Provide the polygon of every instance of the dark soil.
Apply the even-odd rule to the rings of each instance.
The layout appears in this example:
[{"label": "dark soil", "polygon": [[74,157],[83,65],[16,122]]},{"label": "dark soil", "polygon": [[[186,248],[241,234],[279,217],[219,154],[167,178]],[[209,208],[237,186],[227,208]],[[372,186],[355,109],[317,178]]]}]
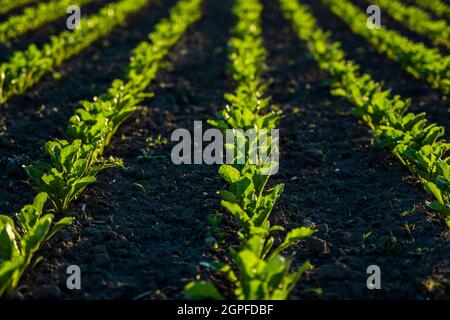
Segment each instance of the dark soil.
[{"label": "dark soil", "polygon": [[[174,165],[171,160],[170,134],[177,128],[193,129],[193,122],[214,118],[214,113],[224,107],[223,93],[233,91],[234,83],[226,72],[228,33],[233,24],[230,1],[205,0],[202,19],[193,25],[168,56],[168,61],[148,90],[156,94],[117,132],[107,154],[123,158],[125,166],[100,173],[97,183],[87,189],[69,212],[77,219],[72,226],[62,231],[40,251],[44,258],[40,264],[25,274],[17,299],[172,299],[182,297],[182,288],[200,272],[199,261],[223,257],[238,227],[226,214],[222,222],[224,236],[219,250],[212,250],[208,215],[222,213],[216,191],[225,186],[217,174],[217,166],[199,165]],[[381,299],[450,298],[450,277],[449,232],[441,216],[427,210],[426,203],[429,199],[419,183],[387,152],[373,146],[366,126],[351,115],[351,105],[344,100],[330,95],[330,76],[320,69],[281,13],[276,0],[262,0],[265,44],[269,54],[265,76],[270,85],[269,93],[285,115],[281,123],[281,166],[279,174],[271,178],[271,184],[285,183],[285,191],[274,211],[274,222],[290,229],[301,225],[318,227],[315,236],[294,247],[289,253],[295,255],[294,268],[309,259],[316,268],[304,276],[291,295],[291,299]],[[61,67],[62,78],[58,81],[48,76],[25,95],[12,99],[0,112],[0,168],[1,172],[0,211],[13,212],[32,199],[31,186],[20,166],[34,159],[43,159],[42,145],[48,139],[64,137],[68,119],[82,99],[90,99],[106,90],[113,79],[123,75],[122,68],[128,64],[130,50],[149,33],[156,21],[165,15],[173,0],[153,5],[137,14],[127,26],[119,29]],[[430,119],[439,118],[442,125],[448,123],[448,106],[436,90],[429,89],[425,82],[414,79],[395,63],[375,52],[366,41],[352,34],[346,26],[317,1],[304,0],[310,3],[324,28],[333,31],[333,39],[342,41],[350,57],[362,65],[362,69],[406,97],[414,97],[413,110],[430,110]],[[81,266],[82,290],[68,290],[66,269],[70,265]],[[381,269],[382,290],[368,290],[366,268],[377,264]],[[158,137],[168,140],[157,144]]]},{"label": "dark soil", "polygon": [[[193,129],[194,120],[204,121],[214,117],[215,111],[222,107],[222,97],[228,87],[225,66],[227,61],[226,50],[228,34],[232,22],[229,4],[223,1],[205,1],[204,18],[189,29],[185,37],[178,43],[167,59],[173,67],[160,71],[150,90],[155,92],[155,98],[147,103],[142,111],[132,118],[116,136],[109,151],[113,156],[123,157],[126,167],[122,170],[114,170],[100,175],[98,183],[87,191],[72,210],[77,219],[71,229],[60,235],[62,241],[55,241],[43,251],[46,259],[37,272],[31,273],[25,282],[29,287],[21,292],[26,296],[36,298],[93,299],[170,298],[179,297],[185,282],[192,280],[203,254],[210,249],[205,241],[207,226],[207,214],[214,214],[217,203],[215,192],[222,187],[215,166],[189,165],[175,166],[170,159],[172,143],[149,148],[146,139],[160,135],[170,141],[170,134],[176,128]],[[67,266],[72,264],[80,265],[82,272],[82,291],[68,291],[65,283]],[[149,156],[143,159],[143,151],[147,151]]]}]

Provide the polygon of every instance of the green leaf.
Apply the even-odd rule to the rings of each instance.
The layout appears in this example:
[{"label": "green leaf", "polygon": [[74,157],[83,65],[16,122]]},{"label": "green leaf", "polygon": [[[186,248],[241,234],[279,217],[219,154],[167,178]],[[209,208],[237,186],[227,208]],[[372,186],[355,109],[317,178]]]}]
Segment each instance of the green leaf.
[{"label": "green leaf", "polygon": [[272,233],[273,232],[275,232],[284,231],[284,227],[277,225],[275,225],[271,227],[269,231]]},{"label": "green leaf", "polygon": [[332,95],[338,96],[342,96],[346,97],[347,96],[347,92],[342,88],[336,88],[331,91]]}]

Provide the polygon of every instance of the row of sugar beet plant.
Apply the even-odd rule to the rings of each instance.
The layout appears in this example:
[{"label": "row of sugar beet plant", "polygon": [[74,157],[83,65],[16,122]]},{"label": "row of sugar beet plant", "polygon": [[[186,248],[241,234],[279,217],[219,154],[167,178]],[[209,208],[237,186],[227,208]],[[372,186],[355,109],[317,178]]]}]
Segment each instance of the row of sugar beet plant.
[{"label": "row of sugar beet plant", "polygon": [[[425,113],[416,114],[408,111],[411,99],[402,99],[399,95],[393,96],[389,90],[384,90],[381,83],[374,81],[369,74],[360,74],[358,65],[346,59],[340,43],[330,41],[330,33],[322,31],[318,25],[316,20],[307,6],[302,5],[296,0],[280,0],[287,19],[292,22],[300,38],[305,41],[319,65],[335,79],[332,94],[345,97],[355,105],[354,112],[366,122],[370,128],[377,145],[388,149],[414,174],[418,177],[423,184],[425,189],[435,200],[430,204],[430,208],[440,213],[446,218],[447,224],[450,228],[450,157],[447,153],[450,149],[450,144],[442,138],[445,132],[444,128],[428,121]],[[325,0],[329,2],[334,0]]]},{"label": "row of sugar beet plant", "polygon": [[[243,155],[234,150],[235,160],[232,164],[225,164],[220,167],[219,173],[228,186],[225,190],[220,190],[221,205],[240,224],[240,229],[236,233],[238,244],[229,248],[230,262],[215,261],[201,263],[224,282],[220,286],[212,281],[201,280],[188,283],[185,288],[185,297],[195,299],[228,299],[249,300],[286,299],[304,272],[312,267],[309,262],[305,262],[295,271],[291,270],[292,259],[284,257],[281,253],[299,241],[310,236],[316,231],[312,228],[300,227],[286,232],[284,239],[280,239],[285,230],[283,226],[270,224],[269,219],[276,202],[283,192],[283,185],[279,184],[268,190],[267,184],[272,166],[277,164],[264,162],[259,159],[253,162],[248,155],[252,142],[243,134],[236,139],[244,139],[247,146],[247,154]],[[255,129],[257,138],[261,139],[263,131],[274,129],[282,113],[269,110],[270,98],[265,97],[267,86],[264,82],[261,75],[264,70],[266,55],[261,34],[261,15],[262,7],[258,0],[236,0],[233,11],[237,23],[232,31],[229,56],[231,75],[237,84],[236,92],[224,95],[228,105],[217,114],[217,119],[208,122],[221,130],[233,129],[237,131]]]},{"label": "row of sugar beet plant", "polygon": [[450,56],[441,54],[437,48],[430,48],[425,46],[421,43],[414,42],[408,39],[395,30],[389,29],[384,27],[380,29],[371,29],[367,27],[367,15],[356,6],[347,0],[321,0],[324,4],[328,6],[332,12],[346,23],[351,29],[355,33],[365,38],[369,42],[381,53],[385,54],[390,58],[400,64],[407,72],[411,73],[414,77],[426,80],[431,86],[440,90],[447,97],[450,93]]},{"label": "row of sugar beet plant", "polygon": [[[154,32],[149,35],[150,40],[141,43],[132,51],[132,58],[124,81],[116,79],[106,93],[92,101],[83,101],[69,122],[67,133],[69,138],[46,142],[44,149],[50,159],[49,163],[38,161],[27,167],[26,171],[33,181],[38,192],[33,204],[25,206],[14,219],[6,215],[0,216],[0,296],[13,294],[23,274],[35,260],[34,255],[39,248],[54,235],[58,229],[71,223],[73,218],[67,216],[55,220],[55,216],[67,212],[70,203],[89,185],[95,182],[99,171],[109,167],[121,165],[120,161],[103,158],[103,151],[120,125],[138,109],[141,102],[152,94],[146,93],[147,87],[154,79],[163,59],[186,31],[189,25],[198,20],[201,15],[200,5],[202,0],[180,0],[170,11],[170,16],[156,24]],[[44,207],[46,201],[50,207],[46,213]]]}]

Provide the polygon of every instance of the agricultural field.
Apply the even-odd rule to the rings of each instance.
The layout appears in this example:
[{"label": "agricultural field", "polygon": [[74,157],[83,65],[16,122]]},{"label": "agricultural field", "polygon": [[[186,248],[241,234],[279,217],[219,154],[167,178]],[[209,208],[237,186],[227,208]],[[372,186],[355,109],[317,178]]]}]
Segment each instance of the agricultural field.
[{"label": "agricultural field", "polygon": [[446,0],[14,0],[0,0],[0,221],[0,300],[206,300],[450,300],[450,93],[450,2]]}]

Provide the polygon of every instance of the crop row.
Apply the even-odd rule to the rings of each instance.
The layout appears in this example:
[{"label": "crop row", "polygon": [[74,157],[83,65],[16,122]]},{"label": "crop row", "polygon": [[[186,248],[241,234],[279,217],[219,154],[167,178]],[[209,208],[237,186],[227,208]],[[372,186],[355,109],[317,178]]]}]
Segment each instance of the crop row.
[{"label": "crop row", "polygon": [[412,6],[407,6],[396,0],[372,0],[369,2],[378,5],[381,9],[386,11],[392,18],[405,25],[410,29],[431,39],[435,45],[443,45],[450,49],[450,28],[445,20],[436,20],[424,11],[419,8]]},{"label": "crop row", "polygon": [[428,122],[425,113],[415,114],[408,111],[410,99],[403,100],[399,95],[392,96],[389,90],[383,90],[382,84],[375,82],[369,74],[359,74],[359,66],[347,60],[339,42],[330,42],[330,35],[318,27],[315,19],[306,6],[300,5],[297,1],[287,0],[280,0],[286,16],[294,25],[300,38],[307,42],[309,49],[320,66],[325,70],[336,80],[332,94],[345,97],[355,105],[355,114],[362,118],[369,126],[374,136],[376,144],[390,150],[411,172],[417,176],[424,185],[426,191],[436,200],[429,206],[434,210],[443,214],[447,219],[447,223],[450,228],[450,158],[448,154],[450,144],[441,139],[444,135],[445,128]]},{"label": "crop row", "polygon": [[[71,222],[71,218],[65,218],[53,224],[53,214],[61,213],[68,209],[68,205],[89,185],[95,182],[97,173],[104,168],[119,165],[120,161],[102,158],[103,150],[109,143],[112,136],[121,124],[138,109],[138,104],[151,95],[145,92],[148,86],[154,79],[162,61],[170,50],[185,32],[190,24],[197,20],[201,15],[200,6],[201,0],[180,0],[177,5],[170,10],[170,16],[157,24],[154,31],[149,35],[150,41],[141,42],[133,51],[130,64],[127,69],[126,80],[115,80],[110,88],[106,93],[92,101],[84,101],[71,119],[68,129],[68,140],[58,140],[46,142],[44,149],[50,158],[50,163],[38,161],[26,167],[27,172],[34,182],[39,193],[33,204],[25,207],[16,215],[17,225],[7,216],[0,216],[0,294],[13,292],[21,276],[29,265],[33,255],[46,240],[53,235],[56,229]],[[48,199],[51,205],[50,214],[42,215],[44,203]]]},{"label": "crop row", "polygon": [[390,58],[396,61],[411,74],[417,78],[422,78],[427,81],[432,87],[440,89],[444,95],[450,94],[450,56],[442,56],[436,48],[427,48],[421,43],[416,43],[411,41],[404,37],[396,31],[385,28],[379,29],[369,29],[367,26],[367,15],[361,11],[354,5],[346,0],[322,0],[323,3],[329,6],[332,12],[339,17],[349,25],[353,32],[367,39],[379,52],[387,54]]},{"label": "crop row", "polygon": [[[41,3],[38,6],[25,8],[21,14],[13,16],[4,22],[0,23],[0,43],[3,43],[9,40],[24,34],[27,32],[34,30],[47,23],[56,20],[65,14],[68,7],[75,3],[71,0],[53,0],[53,1]],[[83,5],[92,2],[92,0],[77,0],[76,5]]]},{"label": "crop row", "polygon": [[0,14],[4,14],[14,9],[37,1],[38,0],[17,0],[13,1],[9,0],[0,0]]},{"label": "crop row", "polygon": [[415,3],[426,9],[428,9],[435,13],[436,15],[440,17],[444,17],[448,19],[450,19],[450,6],[448,5],[444,2],[440,0],[413,0]]},{"label": "crop row", "polygon": [[39,50],[36,45],[32,44],[24,51],[15,52],[9,61],[0,65],[0,104],[5,102],[12,96],[24,93],[28,89],[42,78],[46,74],[52,71],[66,60],[84,50],[101,37],[107,35],[117,26],[124,23],[129,16],[145,6],[151,0],[134,0],[132,1],[122,0],[116,3],[108,5],[101,9],[97,14],[81,20],[81,28],[74,31],[64,31],[57,35],[51,37],[50,42],[47,43]]},{"label": "crop row", "polygon": [[[230,263],[224,263],[216,261],[211,263],[203,262],[202,266],[207,266],[223,280],[228,288],[232,288],[232,293],[220,292],[217,285],[210,281],[198,281],[189,283],[185,288],[185,293],[188,298],[204,298],[221,299],[228,298],[241,300],[286,299],[303,273],[311,267],[309,262],[304,263],[297,271],[291,273],[291,260],[283,257],[280,253],[292,245],[314,233],[314,229],[302,227],[289,231],[284,239],[276,247],[276,234],[285,231],[282,226],[270,224],[269,217],[276,203],[283,191],[284,186],[279,184],[268,190],[267,184],[272,165],[279,165],[275,162],[251,161],[249,155],[251,147],[264,148],[261,144],[263,132],[274,129],[281,116],[281,112],[267,111],[271,98],[265,97],[267,86],[261,77],[266,57],[261,34],[261,13],[262,7],[258,0],[236,0],[233,10],[237,22],[233,29],[229,55],[231,76],[238,84],[236,91],[225,95],[228,105],[217,114],[217,119],[208,122],[222,131],[231,130],[237,134],[235,146],[228,146],[234,152],[234,162],[220,166],[219,173],[229,187],[218,192],[222,199],[221,204],[226,210],[239,224],[241,228],[238,233],[238,245],[230,248]],[[248,138],[243,132],[254,128],[258,143]],[[247,146],[245,154],[238,153],[236,149],[239,139],[242,144]],[[276,138],[271,137],[270,150],[275,151],[271,142]]]}]

